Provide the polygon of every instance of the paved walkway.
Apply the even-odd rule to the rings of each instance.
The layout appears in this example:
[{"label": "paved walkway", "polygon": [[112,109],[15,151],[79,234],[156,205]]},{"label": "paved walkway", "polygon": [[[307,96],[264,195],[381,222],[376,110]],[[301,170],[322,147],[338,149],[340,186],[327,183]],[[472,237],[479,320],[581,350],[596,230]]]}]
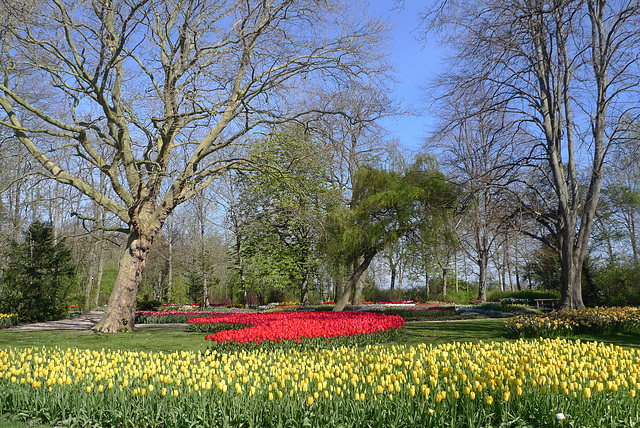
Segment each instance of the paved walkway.
[{"label": "paved walkway", "polygon": [[91,312],[67,319],[31,324],[21,325],[9,328],[8,331],[15,330],[29,331],[40,330],[89,330],[100,321],[104,312],[100,311],[91,311]]},{"label": "paved walkway", "polygon": [[[91,330],[92,327],[100,321],[104,313],[103,311],[91,311],[91,312],[74,317],[62,320],[37,323],[21,325],[5,329],[5,331],[15,331],[60,330]],[[170,327],[184,327],[185,323],[164,323],[160,324],[135,324],[136,329],[137,328]]]}]

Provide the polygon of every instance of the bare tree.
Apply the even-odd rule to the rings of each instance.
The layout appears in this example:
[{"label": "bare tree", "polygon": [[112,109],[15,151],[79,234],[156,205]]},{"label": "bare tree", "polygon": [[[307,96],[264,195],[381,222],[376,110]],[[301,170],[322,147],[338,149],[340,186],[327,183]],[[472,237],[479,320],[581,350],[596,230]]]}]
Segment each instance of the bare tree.
[{"label": "bare tree", "polygon": [[[448,30],[446,39],[455,50],[450,77],[451,85],[459,91],[490,85],[495,107],[517,116],[520,134],[529,136],[532,147],[531,161],[548,172],[554,196],[547,204],[554,212],[555,242],[549,242],[558,253],[562,265],[561,309],[582,308],[581,269],[585,258],[603,178],[605,158],[619,134],[618,118],[639,106],[630,92],[637,89],[639,73],[638,52],[640,3],[636,0],[509,0],[508,1],[441,2],[425,17],[432,29]],[[588,165],[587,186],[583,191],[578,184],[580,168]]]},{"label": "bare tree", "polygon": [[[51,177],[76,189],[118,217],[129,238],[109,304],[96,330],[107,333],[132,328],[137,290],[151,244],[172,211],[228,170],[243,167],[243,162],[224,151],[251,132],[260,132],[263,126],[293,120],[310,112],[299,101],[312,98],[321,84],[328,89],[346,80],[371,79],[386,71],[385,58],[379,45],[387,27],[354,2],[298,0],[241,1],[175,0],[101,0],[93,1],[47,0],[16,25],[7,28],[2,55],[1,107],[6,114],[0,124],[10,129]],[[110,199],[73,171],[62,169],[49,155],[50,151],[69,145],[83,167],[106,177],[117,196]],[[38,123],[26,123],[21,119],[26,112],[38,116]],[[51,145],[40,144],[41,135],[53,136]],[[33,97],[34,93],[42,94],[47,100]]]},{"label": "bare tree", "polygon": [[[467,254],[477,265],[479,291],[478,299],[486,302],[488,264],[492,255],[496,250],[501,234],[500,230],[507,224],[504,219],[507,214],[505,203],[508,185],[515,180],[518,170],[517,165],[514,161],[517,138],[513,133],[511,117],[506,113],[493,108],[494,100],[490,97],[486,86],[462,91],[457,88],[457,83],[444,78],[435,84],[438,89],[452,95],[438,100],[438,125],[427,141],[426,147],[441,149],[441,163],[449,178],[457,184],[464,192],[464,218],[458,219],[458,226],[452,228],[457,231],[462,246]],[[448,263],[442,266],[444,270],[449,268]]]}]

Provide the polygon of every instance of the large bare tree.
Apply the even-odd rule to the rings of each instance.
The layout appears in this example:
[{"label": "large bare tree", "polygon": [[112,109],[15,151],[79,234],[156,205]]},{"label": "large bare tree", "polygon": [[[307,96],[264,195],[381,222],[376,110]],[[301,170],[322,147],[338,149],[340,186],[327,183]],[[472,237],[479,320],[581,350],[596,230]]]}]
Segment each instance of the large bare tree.
[{"label": "large bare tree", "polygon": [[[638,55],[640,2],[632,0],[489,0],[466,2],[441,1],[425,18],[431,29],[446,30],[446,38],[454,51],[449,78],[452,86],[458,92],[489,84],[493,90],[492,98],[497,108],[518,117],[519,133],[529,136],[534,164],[549,173],[553,199],[546,204],[553,209],[553,224],[557,240],[553,244],[560,258],[562,268],[561,309],[583,308],[581,285],[581,269],[585,258],[603,178],[605,158],[619,134],[619,118],[638,106],[636,93],[639,73]],[[581,170],[585,170],[587,186],[582,189],[579,185]]]},{"label": "large bare tree", "polygon": [[[359,3],[339,0],[227,0],[44,0],[3,29],[0,93],[0,105],[4,112],[0,125],[10,129],[53,179],[73,187],[121,219],[121,231],[128,234],[128,242],[119,263],[120,269],[105,314],[95,329],[103,333],[132,329],[137,290],[151,244],[172,211],[226,171],[244,166],[243,160],[233,157],[229,148],[268,126],[305,116],[319,87],[330,89],[342,82],[363,78],[376,79],[376,74],[386,72],[385,53],[379,46],[387,25],[371,17]],[[105,177],[117,196],[110,198],[81,177],[78,171],[62,169],[50,152],[66,147],[71,148],[80,168]],[[37,120],[22,120],[35,115]]]},{"label": "large bare tree", "polygon": [[457,231],[462,247],[477,266],[478,280],[478,299],[486,302],[488,266],[491,255],[496,251],[501,235],[500,231],[507,223],[504,219],[507,214],[505,207],[505,201],[509,184],[515,181],[518,173],[517,137],[514,133],[512,118],[504,112],[494,108],[495,102],[488,94],[487,87],[480,87],[473,91],[466,87],[464,91],[458,90],[457,83],[444,78],[435,85],[438,91],[443,90],[451,95],[438,100],[437,125],[434,131],[427,141],[426,147],[432,150],[440,149],[440,159],[449,179],[455,182],[464,192],[464,220],[459,219],[457,227],[452,228]]}]

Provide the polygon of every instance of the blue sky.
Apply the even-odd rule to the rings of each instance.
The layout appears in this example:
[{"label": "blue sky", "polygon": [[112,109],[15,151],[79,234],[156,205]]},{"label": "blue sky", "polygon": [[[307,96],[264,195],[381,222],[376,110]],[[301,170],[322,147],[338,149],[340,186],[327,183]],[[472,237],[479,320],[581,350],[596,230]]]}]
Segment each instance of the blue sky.
[{"label": "blue sky", "polygon": [[[427,96],[424,86],[440,71],[442,60],[442,52],[434,38],[430,37],[425,47],[422,41],[417,41],[418,31],[418,18],[419,12],[424,10],[427,2],[414,0],[405,0],[403,10],[394,9],[394,0],[370,0],[370,5],[372,10],[386,19],[393,25],[391,45],[393,49],[391,59],[396,69],[399,82],[396,88],[395,96],[399,101],[403,101],[404,106],[424,107],[424,101]],[[427,112],[418,117],[398,117],[385,119],[382,123],[403,146],[411,150],[419,149],[431,123],[431,119]]]}]

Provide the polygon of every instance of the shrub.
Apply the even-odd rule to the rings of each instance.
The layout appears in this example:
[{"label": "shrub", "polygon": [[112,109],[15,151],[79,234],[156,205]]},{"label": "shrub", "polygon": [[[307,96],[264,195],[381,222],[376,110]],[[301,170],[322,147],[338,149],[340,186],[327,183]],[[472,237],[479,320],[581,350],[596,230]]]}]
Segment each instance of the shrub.
[{"label": "shrub", "polygon": [[142,300],[137,301],[136,310],[139,311],[156,311],[159,309],[163,302],[159,300],[156,300],[145,298]]},{"label": "shrub", "polygon": [[534,299],[559,299],[560,295],[559,291],[555,290],[527,289],[525,290],[509,291],[492,290],[487,292],[487,301],[497,302],[507,298],[529,300],[531,304]]}]

